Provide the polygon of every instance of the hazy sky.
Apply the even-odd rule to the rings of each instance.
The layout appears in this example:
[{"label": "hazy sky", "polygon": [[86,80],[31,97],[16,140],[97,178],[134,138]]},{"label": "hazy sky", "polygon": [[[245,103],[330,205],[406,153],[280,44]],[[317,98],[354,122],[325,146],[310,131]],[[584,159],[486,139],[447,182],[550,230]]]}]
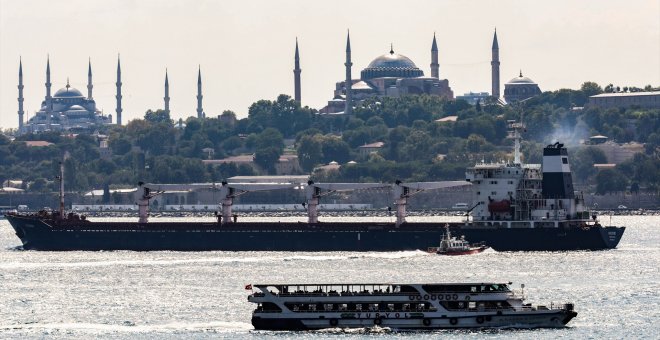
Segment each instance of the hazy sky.
[{"label": "hazy sky", "polygon": [[147,109],[162,108],[165,67],[169,70],[172,118],[195,116],[197,65],[202,66],[204,109],[209,117],[228,109],[235,111],[240,118],[246,116],[250,104],[259,99],[274,99],[280,93],[293,94],[293,58],[295,38],[299,39],[301,59],[303,104],[319,109],[330,99],[336,82],[343,79],[346,30],[350,28],[355,79],[374,57],[389,52],[389,45],[393,42],[395,52],[408,56],[429,76],[431,38],[436,32],[439,49],[440,77],[447,79],[456,96],[468,91],[490,91],[490,58],[493,29],[497,27],[500,50],[502,84],[517,75],[520,69],[543,89],[576,88],[586,80],[625,86],[660,85],[660,0],[565,0],[543,1],[516,0],[352,1],[221,1],[41,0],[0,0],[0,128],[17,127],[17,78],[19,55],[23,58],[25,109],[31,117],[45,96],[45,57],[50,54],[53,91],[65,86],[68,76],[72,85],[86,94],[87,62],[91,57],[94,79],[94,95],[98,108],[114,115],[117,53],[121,53],[123,90],[124,123],[142,116]]}]

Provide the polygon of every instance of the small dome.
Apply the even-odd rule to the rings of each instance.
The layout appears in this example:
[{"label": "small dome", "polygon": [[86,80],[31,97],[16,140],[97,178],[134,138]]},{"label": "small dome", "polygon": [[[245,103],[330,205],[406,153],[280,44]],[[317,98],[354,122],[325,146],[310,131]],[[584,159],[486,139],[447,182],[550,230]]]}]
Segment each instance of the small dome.
[{"label": "small dome", "polygon": [[53,97],[56,98],[75,98],[77,97],[84,98],[83,94],[78,90],[74,88],[70,87],[64,87],[66,88],[62,88],[55,93]]},{"label": "small dome", "polygon": [[536,84],[534,81],[527,77],[522,76],[522,72],[520,72],[519,76],[510,80],[507,84]]},{"label": "small dome", "polygon": [[83,107],[79,105],[73,105],[67,110],[70,111],[85,111],[87,110]]}]

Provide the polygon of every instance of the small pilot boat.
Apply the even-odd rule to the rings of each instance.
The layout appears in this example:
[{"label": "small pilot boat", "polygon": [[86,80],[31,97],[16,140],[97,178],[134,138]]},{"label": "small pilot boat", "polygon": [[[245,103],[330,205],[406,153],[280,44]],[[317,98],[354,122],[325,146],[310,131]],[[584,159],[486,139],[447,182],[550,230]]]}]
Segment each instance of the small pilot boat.
[{"label": "small pilot boat", "polygon": [[451,233],[448,227],[445,227],[446,231],[441,240],[439,247],[429,247],[427,251],[431,253],[434,253],[442,255],[466,255],[478,253],[482,252],[490,247],[482,243],[476,244],[471,244],[462,236],[458,238],[451,236]]}]

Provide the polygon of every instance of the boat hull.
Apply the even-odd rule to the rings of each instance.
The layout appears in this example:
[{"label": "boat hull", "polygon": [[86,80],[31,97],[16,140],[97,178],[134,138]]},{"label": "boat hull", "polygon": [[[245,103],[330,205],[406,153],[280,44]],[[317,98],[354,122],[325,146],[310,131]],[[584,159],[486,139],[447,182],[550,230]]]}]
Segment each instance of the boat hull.
[{"label": "boat hull", "polygon": [[489,247],[486,246],[482,246],[478,247],[474,247],[470,249],[464,250],[459,250],[439,251],[435,252],[440,255],[446,255],[450,256],[459,255],[468,255],[473,254],[480,253],[484,251]]},{"label": "boat hull", "polygon": [[[311,225],[306,223],[235,223],[224,225],[213,223],[183,222],[152,222],[145,224],[126,222],[108,222],[70,221],[59,224],[33,216],[7,215],[8,220],[23,244],[23,250],[126,250],[145,251],[160,250],[193,251],[221,250],[230,251],[384,251],[423,250],[435,245],[445,231],[445,223],[406,223],[398,228],[391,223],[320,223]],[[624,231],[625,227],[594,227],[587,229],[539,228],[499,229],[471,228],[462,224],[449,224],[453,232],[475,242],[482,242],[498,251],[550,251],[573,250],[602,250],[616,247]]]},{"label": "boat hull", "polygon": [[496,312],[474,313],[460,313],[460,315],[440,315],[440,313],[425,313],[426,315],[411,318],[406,312],[376,313],[372,312],[352,313],[356,316],[349,318],[343,318],[338,315],[321,315],[310,313],[303,313],[295,318],[271,313],[262,316],[254,314],[251,321],[256,330],[287,330],[291,331],[314,330],[329,328],[363,328],[377,326],[399,330],[465,329],[504,328],[562,328],[576,316],[578,312],[563,310],[550,310],[543,312],[507,312],[500,315]]}]

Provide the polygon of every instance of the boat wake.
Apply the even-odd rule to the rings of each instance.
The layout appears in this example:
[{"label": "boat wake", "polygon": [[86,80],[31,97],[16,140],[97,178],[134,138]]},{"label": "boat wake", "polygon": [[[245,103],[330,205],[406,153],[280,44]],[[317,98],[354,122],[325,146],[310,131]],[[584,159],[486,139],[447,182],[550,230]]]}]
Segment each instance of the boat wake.
[{"label": "boat wake", "polygon": [[355,334],[353,335],[361,334],[386,334],[395,332],[390,328],[386,327],[372,326],[374,327],[358,328],[328,328],[319,330],[314,332],[320,333],[341,334]]},{"label": "boat wake", "polygon": [[60,331],[68,332],[71,331],[94,332],[102,332],[146,333],[159,332],[168,332],[189,331],[222,333],[227,332],[246,332],[253,329],[252,324],[241,322],[223,322],[223,321],[203,323],[172,323],[157,325],[137,325],[130,321],[126,321],[122,324],[106,324],[84,323],[31,323],[8,325],[0,325],[0,331],[23,330]]},{"label": "boat wake", "polygon": [[175,266],[180,265],[203,264],[246,263],[292,261],[326,261],[349,260],[370,258],[397,259],[429,255],[425,252],[419,251],[400,251],[402,252],[380,253],[356,253],[344,255],[308,255],[286,256],[241,257],[218,257],[183,259],[170,259],[116,260],[83,261],[77,262],[12,262],[0,263],[0,269],[28,269],[51,268],[86,268],[90,267],[133,266]]}]

